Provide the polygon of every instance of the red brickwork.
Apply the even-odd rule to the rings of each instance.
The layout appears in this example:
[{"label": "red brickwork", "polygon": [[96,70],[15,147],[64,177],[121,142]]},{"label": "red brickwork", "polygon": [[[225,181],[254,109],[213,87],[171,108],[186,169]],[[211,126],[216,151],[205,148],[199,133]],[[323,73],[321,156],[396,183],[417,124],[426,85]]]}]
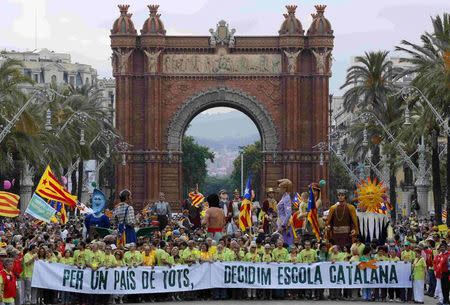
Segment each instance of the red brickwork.
[{"label": "red brickwork", "polygon": [[[323,167],[319,163],[319,151],[312,147],[322,141],[327,141],[328,123],[328,82],[330,75],[330,52],[333,46],[333,38],[331,28],[325,33],[311,32],[310,36],[305,36],[302,28],[296,28],[297,33],[290,35],[251,37],[235,37],[234,42],[219,46],[212,43],[210,37],[181,37],[167,36],[154,6],[151,17],[160,21],[158,32],[151,34],[147,26],[140,37],[132,32],[120,33],[118,28],[111,32],[111,45],[113,52],[113,69],[116,80],[117,100],[116,123],[125,141],[132,145],[125,153],[126,165],[117,164],[117,189],[131,188],[136,206],[142,207],[146,202],[157,198],[159,191],[165,192],[172,203],[181,202],[182,169],[181,164],[182,153],[176,144],[187,125],[199,112],[218,105],[233,107],[246,113],[256,124],[262,133],[265,155],[263,174],[263,188],[276,186],[276,179],[288,178],[293,181],[295,190],[304,191],[310,182],[328,178],[328,157],[326,153]],[[164,59],[173,54],[208,56],[219,53],[246,56],[250,54],[271,55],[276,54],[281,60],[281,69],[276,73],[180,73],[166,73]],[[289,23],[283,23],[283,33],[289,32]],[[127,21],[132,29],[131,15]]]}]

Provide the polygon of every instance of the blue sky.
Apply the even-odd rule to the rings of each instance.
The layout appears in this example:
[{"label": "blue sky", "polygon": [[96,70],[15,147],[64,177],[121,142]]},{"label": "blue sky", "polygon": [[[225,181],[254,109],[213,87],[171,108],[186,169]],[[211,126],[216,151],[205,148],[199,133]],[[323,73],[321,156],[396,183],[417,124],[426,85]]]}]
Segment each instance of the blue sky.
[{"label": "blue sky", "polygon": [[339,94],[339,88],[343,81],[352,56],[359,55],[368,50],[392,50],[403,39],[417,42],[421,33],[431,30],[430,16],[450,11],[450,1],[440,0],[379,0],[375,1],[363,0],[286,1],[282,0],[177,0],[152,1],[80,0],[75,1],[61,0],[2,0],[2,18],[0,18],[0,49],[34,50],[36,40],[38,49],[45,47],[54,51],[71,53],[73,61],[90,64],[98,70],[100,76],[111,77],[109,31],[113,22],[119,14],[117,4],[126,3],[130,4],[135,26],[139,32],[148,14],[147,3],[160,4],[159,12],[169,35],[209,35],[208,28],[213,28],[220,19],[226,20],[236,31],[236,35],[276,35],[284,18],[282,14],[286,12],[285,4],[298,4],[297,15],[306,31],[309,27],[315,4],[327,4],[325,16],[331,21],[335,35],[333,74],[330,84],[330,93]]}]

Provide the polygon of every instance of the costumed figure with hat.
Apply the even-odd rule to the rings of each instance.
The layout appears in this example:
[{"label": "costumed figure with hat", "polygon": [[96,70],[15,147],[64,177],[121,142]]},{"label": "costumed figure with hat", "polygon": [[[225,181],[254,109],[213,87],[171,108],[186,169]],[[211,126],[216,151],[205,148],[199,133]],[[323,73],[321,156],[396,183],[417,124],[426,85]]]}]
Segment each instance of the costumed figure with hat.
[{"label": "costumed figure with hat", "polygon": [[294,236],[291,225],[289,227],[289,222],[291,218],[292,212],[292,202],[290,193],[292,192],[292,182],[288,179],[282,179],[278,181],[278,185],[279,191],[282,196],[281,200],[277,203],[277,209],[278,213],[277,214],[278,218],[277,220],[278,232],[282,234],[284,242],[290,246],[294,241]]},{"label": "costumed figure with hat", "polygon": [[110,221],[109,217],[104,214],[106,203],[106,197],[99,189],[94,189],[93,194],[91,200],[91,207],[94,213],[88,214],[85,218],[84,223],[86,230],[86,237],[93,239],[95,234],[98,233],[95,228],[102,228],[109,229],[110,225]]},{"label": "costumed figure with hat", "polygon": [[259,221],[262,225],[264,232],[264,233],[268,234],[272,232],[271,224],[273,217],[276,217],[276,208],[277,202],[275,199],[275,191],[272,187],[268,187],[266,191],[267,197],[268,198],[263,201],[261,210],[259,214]]},{"label": "costumed figure with hat", "polygon": [[136,222],[135,214],[134,213],[134,209],[131,205],[131,200],[132,194],[130,190],[124,188],[119,194],[119,198],[120,202],[115,208],[113,212],[113,218],[117,224],[118,238],[118,245],[122,246],[126,244],[136,243],[137,239],[136,232],[134,227]]},{"label": "costumed figure with hat", "polygon": [[[223,189],[219,191],[219,209],[220,207],[223,211],[225,217],[227,218],[228,213],[228,209],[229,199],[228,192],[224,189]],[[226,219],[227,221],[229,220],[227,219]]]},{"label": "costumed figure with hat", "polygon": [[233,193],[233,199],[229,202],[227,210],[228,210],[227,220],[229,221],[235,217],[239,217],[241,204],[242,204],[242,200],[238,189],[235,189]]},{"label": "costumed figure with hat", "polygon": [[182,207],[182,211],[187,210],[188,212],[188,217],[190,222],[193,226],[192,229],[196,229],[201,227],[201,213],[203,209],[202,207],[204,199],[204,196],[200,193],[198,187],[198,183],[195,188],[191,188],[190,193],[189,191],[188,198],[183,202]]},{"label": "costumed figure with hat", "polygon": [[379,182],[375,179],[368,178],[357,185],[356,196],[354,200],[358,202],[358,211],[357,215],[359,223],[359,229],[363,242],[369,242],[374,239],[378,240],[380,245],[385,243],[388,236],[393,237],[393,231],[390,225],[389,215],[392,208],[387,195],[387,189],[382,182]]},{"label": "costumed figure with hat", "polygon": [[333,244],[338,245],[342,247],[346,246],[349,249],[352,243],[352,238],[357,236],[359,231],[357,218],[356,213],[356,208],[351,204],[347,202],[347,191],[340,188],[337,192],[338,198],[338,202],[329,208],[326,224],[327,236],[329,240],[333,242]]}]

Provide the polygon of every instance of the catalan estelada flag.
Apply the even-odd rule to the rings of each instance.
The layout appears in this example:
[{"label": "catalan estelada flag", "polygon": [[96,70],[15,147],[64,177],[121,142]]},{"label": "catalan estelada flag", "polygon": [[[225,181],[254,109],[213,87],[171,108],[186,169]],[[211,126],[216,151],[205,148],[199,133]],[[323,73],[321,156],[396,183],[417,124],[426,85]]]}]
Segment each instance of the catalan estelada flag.
[{"label": "catalan estelada flag", "polygon": [[244,231],[252,226],[251,213],[252,204],[251,199],[252,195],[251,194],[251,176],[250,174],[247,180],[247,181],[245,190],[243,200],[241,204],[239,216],[239,225],[240,229],[244,232]]},{"label": "catalan estelada flag", "polygon": [[58,180],[51,170],[49,165],[42,176],[38,185],[35,191],[38,195],[49,200],[53,200],[59,202],[69,205],[71,208],[75,208],[77,203],[77,197],[69,193]]},{"label": "catalan estelada flag", "polygon": [[1,191],[0,192],[0,216],[9,217],[16,217],[20,214],[20,210],[17,207],[18,203],[21,197],[17,195],[12,193]]},{"label": "catalan estelada flag", "polygon": [[199,207],[201,203],[202,203],[204,198],[203,194],[202,194],[197,191],[195,192],[190,192],[188,195],[189,197],[192,201],[192,205],[196,206],[194,207]]},{"label": "catalan estelada flag", "polygon": [[314,197],[314,195],[311,186],[309,188],[309,196],[307,212],[308,212],[307,218],[311,225],[313,232],[318,240],[320,240],[320,228],[318,220],[318,212]]},{"label": "catalan estelada flag", "polygon": [[67,222],[67,215],[66,211],[65,206],[63,203],[55,201],[54,202],[53,200],[49,202],[50,206],[51,206],[55,209],[58,214],[59,212],[60,219],[60,223],[62,224],[66,224]]},{"label": "catalan estelada flag", "polygon": [[298,192],[296,192],[293,197],[293,198],[292,202],[293,206],[294,209],[298,209],[299,208],[300,200],[300,196]]}]

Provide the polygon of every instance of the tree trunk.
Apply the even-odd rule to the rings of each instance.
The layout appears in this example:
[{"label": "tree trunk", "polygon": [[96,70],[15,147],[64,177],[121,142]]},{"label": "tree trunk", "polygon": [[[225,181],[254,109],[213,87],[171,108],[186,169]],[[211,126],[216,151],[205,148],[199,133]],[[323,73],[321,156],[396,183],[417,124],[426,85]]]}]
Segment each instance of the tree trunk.
[{"label": "tree trunk", "polygon": [[83,200],[82,199],[83,184],[84,172],[84,164],[83,159],[80,158],[80,161],[78,165],[78,183],[77,196],[79,201]]},{"label": "tree trunk", "polygon": [[[446,222],[448,227],[450,227],[450,178],[450,136],[447,136],[447,158],[446,163],[447,161],[446,168],[446,194],[447,202],[446,206],[447,212],[447,218]],[[449,131],[450,129],[450,119],[449,117],[448,121]]]},{"label": "tree trunk", "polygon": [[442,199],[443,201],[440,176],[439,155],[438,136],[439,132],[435,129],[433,129],[431,134],[432,144],[432,182],[434,201],[434,205],[435,219],[438,225],[442,223]]},{"label": "tree trunk", "polygon": [[[380,147],[379,145],[375,145],[372,153],[371,160],[374,166],[378,166],[377,165],[380,161]],[[370,170],[370,177],[373,181],[375,177],[376,178],[381,181],[381,177],[377,177],[376,174],[372,168]]]},{"label": "tree trunk", "polygon": [[395,166],[394,162],[390,161],[390,166],[389,173],[390,171],[389,191],[389,195],[391,203],[393,209],[391,212],[392,221],[395,223],[397,215],[397,211],[396,190],[396,183]]},{"label": "tree trunk", "polygon": [[71,178],[70,176],[72,186],[71,190],[71,194],[74,195],[78,194],[77,193],[77,184],[78,186],[77,179],[77,175],[76,177],[77,171],[75,170],[73,170],[71,174]]}]

